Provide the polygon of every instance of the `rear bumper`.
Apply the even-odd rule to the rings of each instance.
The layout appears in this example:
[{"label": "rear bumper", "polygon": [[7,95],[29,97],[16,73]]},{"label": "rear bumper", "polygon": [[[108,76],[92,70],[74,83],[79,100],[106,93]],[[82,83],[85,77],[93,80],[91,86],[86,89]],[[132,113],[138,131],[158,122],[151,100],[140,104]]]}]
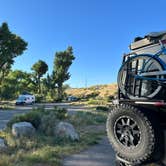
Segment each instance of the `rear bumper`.
[{"label": "rear bumper", "polygon": [[16,102],[15,105],[24,105],[26,103],[24,102]]}]

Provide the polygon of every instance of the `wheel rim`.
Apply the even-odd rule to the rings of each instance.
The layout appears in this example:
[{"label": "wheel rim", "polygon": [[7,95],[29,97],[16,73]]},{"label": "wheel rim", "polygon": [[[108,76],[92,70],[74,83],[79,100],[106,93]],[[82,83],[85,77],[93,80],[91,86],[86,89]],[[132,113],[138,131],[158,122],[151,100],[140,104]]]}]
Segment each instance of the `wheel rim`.
[{"label": "wheel rim", "polygon": [[128,148],[134,147],[138,146],[138,145],[140,142],[141,134],[140,129],[136,121],[134,121],[131,117],[125,116],[123,116],[116,120],[118,121],[115,122],[114,129],[114,133],[118,141],[122,145]]}]

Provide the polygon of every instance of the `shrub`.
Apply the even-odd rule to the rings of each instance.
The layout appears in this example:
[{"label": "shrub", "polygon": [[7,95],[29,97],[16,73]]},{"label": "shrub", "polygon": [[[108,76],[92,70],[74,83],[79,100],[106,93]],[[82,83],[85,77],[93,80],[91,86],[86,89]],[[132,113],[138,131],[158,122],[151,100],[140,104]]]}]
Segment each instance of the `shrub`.
[{"label": "shrub", "polygon": [[42,132],[46,135],[52,135],[54,130],[55,124],[59,122],[59,120],[63,120],[66,119],[67,115],[67,110],[63,108],[54,107],[54,109],[52,110],[47,110],[43,107],[39,107],[41,108],[35,108],[31,111],[27,113],[22,115],[18,115],[14,117],[8,122],[7,126],[10,128],[11,128],[14,123],[26,121],[26,122],[30,122],[35,128]]},{"label": "shrub", "polygon": [[30,111],[29,113],[21,115],[18,115],[12,118],[7,124],[7,126],[11,128],[14,123],[26,121],[26,122],[30,122],[35,128],[38,128],[41,122],[41,114],[40,112]]},{"label": "shrub", "polygon": [[36,94],[35,95],[35,101],[40,103],[41,102],[45,99],[44,98],[42,95]]},{"label": "shrub", "polygon": [[97,99],[90,99],[88,102],[88,104],[93,105],[106,105],[108,103],[104,100],[100,99],[95,100]]},{"label": "shrub", "polygon": [[40,131],[46,135],[50,136],[48,135],[53,135],[54,131],[54,128],[55,126],[59,121],[56,116],[54,112],[52,110],[49,114],[45,114],[45,115],[41,117],[41,124],[39,128]]},{"label": "shrub", "polygon": [[63,108],[59,108],[55,106],[53,111],[54,111],[57,118],[58,119],[63,120],[67,118],[67,109]]},{"label": "shrub", "polygon": [[96,109],[98,111],[108,111],[110,109],[108,107],[102,106],[97,106]]},{"label": "shrub", "polygon": [[88,99],[97,97],[99,94],[99,92],[95,91],[97,92],[92,92],[88,94],[85,95],[84,98]]}]

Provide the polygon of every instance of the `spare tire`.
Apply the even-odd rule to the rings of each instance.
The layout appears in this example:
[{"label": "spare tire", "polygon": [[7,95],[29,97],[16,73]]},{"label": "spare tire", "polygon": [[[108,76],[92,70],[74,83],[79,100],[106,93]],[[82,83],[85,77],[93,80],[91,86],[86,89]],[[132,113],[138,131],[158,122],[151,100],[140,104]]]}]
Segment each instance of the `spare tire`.
[{"label": "spare tire", "polygon": [[[132,99],[145,99],[143,100],[149,99],[153,99],[158,95],[160,94],[162,87],[158,82],[157,79],[162,79],[165,77],[162,75],[157,75],[157,73],[161,73],[163,70],[163,65],[159,60],[159,59],[150,55],[138,55],[130,58],[125,62],[124,62],[119,71],[118,76],[118,86],[123,95],[127,98]],[[143,79],[141,79],[142,74],[143,75]]]},{"label": "spare tire", "polygon": [[128,105],[119,105],[119,106],[113,109],[110,113],[108,117],[106,126],[107,128],[107,134],[110,142],[112,146],[117,153],[117,155],[123,158],[129,162],[133,164],[139,164],[147,160],[152,154],[154,150],[155,141],[154,136],[154,130],[151,123],[143,113],[135,107]]}]

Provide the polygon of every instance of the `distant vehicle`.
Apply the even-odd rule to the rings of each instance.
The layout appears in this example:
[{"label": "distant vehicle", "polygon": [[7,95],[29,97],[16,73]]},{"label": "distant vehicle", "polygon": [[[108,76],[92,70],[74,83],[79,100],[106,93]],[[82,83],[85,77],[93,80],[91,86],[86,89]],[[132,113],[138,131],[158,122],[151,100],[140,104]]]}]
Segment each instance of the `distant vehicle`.
[{"label": "distant vehicle", "polygon": [[18,99],[17,99],[15,104],[18,105],[23,105],[28,104],[26,105],[30,104],[34,104],[35,102],[35,96],[30,94],[21,94],[23,95],[19,95]]},{"label": "distant vehicle", "polygon": [[67,99],[67,101],[78,101],[79,99],[77,97],[73,96],[69,96]]}]

